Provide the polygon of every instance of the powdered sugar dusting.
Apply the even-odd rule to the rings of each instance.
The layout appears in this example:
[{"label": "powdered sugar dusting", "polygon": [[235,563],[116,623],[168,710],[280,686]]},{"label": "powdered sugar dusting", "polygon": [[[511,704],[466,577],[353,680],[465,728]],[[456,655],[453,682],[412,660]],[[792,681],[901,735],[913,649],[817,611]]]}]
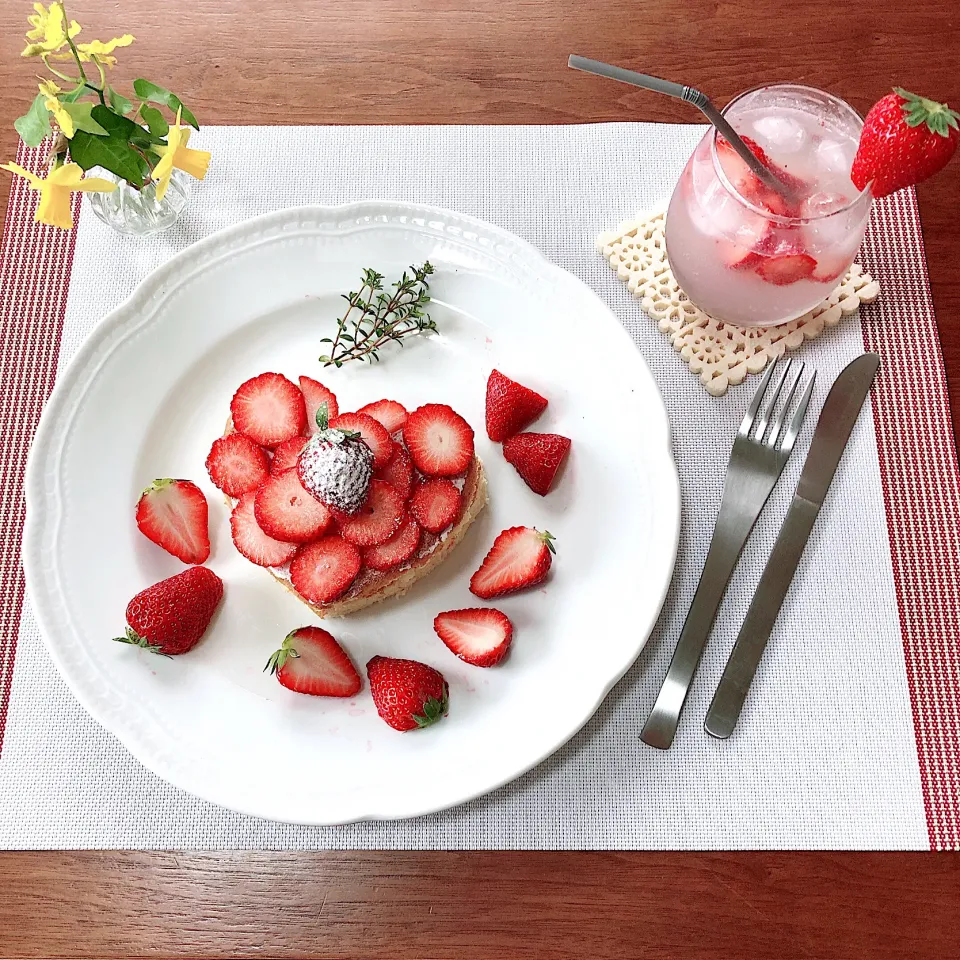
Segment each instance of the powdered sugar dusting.
[{"label": "powdered sugar dusting", "polygon": [[317,434],[308,441],[298,460],[298,475],[304,488],[324,504],[351,515],[356,513],[366,500],[373,472],[374,454],[362,440],[350,439],[340,430],[328,429]]}]

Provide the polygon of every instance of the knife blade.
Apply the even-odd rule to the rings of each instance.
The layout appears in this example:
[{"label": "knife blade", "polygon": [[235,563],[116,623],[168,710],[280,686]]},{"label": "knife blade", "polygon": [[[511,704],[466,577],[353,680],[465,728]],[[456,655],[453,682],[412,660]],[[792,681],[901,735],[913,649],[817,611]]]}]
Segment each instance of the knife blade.
[{"label": "knife blade", "polygon": [[855,423],[879,366],[877,354],[864,354],[847,365],[834,382],[824,403],[799,480],[796,492],[758,586],[703,724],[707,733],[721,739],[729,737],[736,725],[748,692],[808,539],[837,469]]}]

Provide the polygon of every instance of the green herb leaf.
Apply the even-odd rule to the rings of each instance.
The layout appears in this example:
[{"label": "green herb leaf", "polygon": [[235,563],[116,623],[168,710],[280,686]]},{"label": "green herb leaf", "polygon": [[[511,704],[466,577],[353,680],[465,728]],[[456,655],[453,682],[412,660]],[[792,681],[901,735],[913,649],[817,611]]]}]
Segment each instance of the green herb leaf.
[{"label": "green herb leaf", "polygon": [[108,136],[107,130],[91,116],[94,104],[87,102],[79,103],[62,103],[64,111],[70,115],[73,120],[75,129],[99,136]]},{"label": "green herb leaf", "polygon": [[113,87],[107,86],[107,99],[114,112],[125,116],[133,110],[133,105],[130,100],[116,91]]},{"label": "green herb leaf", "polygon": [[158,109],[143,104],[140,108],[139,112],[151,133],[159,137],[166,137],[169,131],[169,124]]},{"label": "green herb leaf", "polygon": [[26,114],[14,121],[14,126],[24,143],[29,147],[37,147],[51,131],[51,126],[48,112],[44,104],[47,98],[42,94],[38,94]]},{"label": "green herb leaf", "polygon": [[[362,289],[343,296],[349,305],[343,316],[337,320],[337,330],[329,355],[319,358],[325,366],[333,365],[339,368],[346,361],[356,359],[370,363],[379,362],[378,350],[388,342],[397,342],[403,347],[402,337],[426,331],[436,331],[436,324],[424,311],[430,302],[428,277],[433,274],[434,268],[428,261],[420,266],[411,266],[393,286],[390,292],[383,292],[383,275],[371,269],[364,269]],[[330,338],[324,338],[323,342],[331,343]]]},{"label": "green herb leaf", "polygon": [[180,99],[170,91],[145,79],[141,78],[135,80],[133,84],[135,94],[143,100],[165,106],[175,114],[179,108],[181,112],[181,119],[199,131],[199,125],[191,111],[185,107]]}]

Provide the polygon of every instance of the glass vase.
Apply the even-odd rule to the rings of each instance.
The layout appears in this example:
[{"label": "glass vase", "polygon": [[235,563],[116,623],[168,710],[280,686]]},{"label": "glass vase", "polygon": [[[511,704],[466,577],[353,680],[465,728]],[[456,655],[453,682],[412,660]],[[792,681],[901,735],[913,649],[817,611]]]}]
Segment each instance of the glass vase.
[{"label": "glass vase", "polygon": [[156,198],[156,185],[151,183],[138,190],[109,172],[99,168],[90,171],[91,176],[102,177],[118,184],[117,190],[110,193],[87,193],[87,198],[96,216],[122,235],[147,236],[161,232],[169,228],[175,223],[186,206],[190,194],[191,178],[179,171],[174,170],[162,200]]}]

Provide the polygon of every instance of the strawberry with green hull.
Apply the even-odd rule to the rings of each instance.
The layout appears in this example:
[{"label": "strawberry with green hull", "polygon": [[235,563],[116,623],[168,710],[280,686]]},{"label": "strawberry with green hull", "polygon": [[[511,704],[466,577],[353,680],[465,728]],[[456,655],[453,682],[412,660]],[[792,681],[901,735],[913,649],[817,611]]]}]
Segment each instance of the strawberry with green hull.
[{"label": "strawberry with green hull", "polygon": [[349,697],[356,695],[362,687],[361,677],[346,652],[328,631],[314,626],[306,626],[293,631],[285,638],[280,648],[271,655],[264,670],[275,676],[283,686],[295,692],[314,696]]},{"label": "strawberry with green hull", "polygon": [[156,480],[142,492],[137,504],[136,513],[137,526],[146,537],[186,564],[203,564],[210,556],[210,546],[208,527],[208,504],[202,491],[191,481],[166,478]]},{"label": "strawberry with green hull", "polygon": [[448,685],[441,673],[428,665],[416,661],[375,656],[367,664],[367,674],[373,699],[379,715],[388,725],[397,730],[406,731],[431,726],[447,715],[449,696]]},{"label": "strawberry with green hull", "polygon": [[471,578],[469,590],[481,599],[491,599],[513,593],[537,585],[545,580],[552,564],[552,555],[556,553],[553,543],[554,538],[548,531],[542,532],[533,528],[519,526],[508,529],[499,534],[480,567]]},{"label": "strawberry with green hull", "polygon": [[507,616],[495,608],[468,608],[443,612],[437,615],[434,621],[435,632],[446,646],[463,661],[479,667],[489,667],[501,662],[509,650],[513,635],[513,625]]},{"label": "strawberry with green hull", "polygon": [[196,566],[151,586],[137,594],[129,603],[126,609],[127,629],[124,636],[113,638],[119,642],[130,644],[167,656],[179,655],[192,649],[204,635],[223,596],[223,584],[219,577],[206,567]]},{"label": "strawberry with green hull", "polygon": [[945,105],[916,95],[900,88],[894,88],[894,92],[884,97],[871,108],[864,122],[859,145],[851,170],[851,180],[859,190],[869,187],[875,198],[883,197],[900,189],[920,183],[940,171],[952,157],[960,140],[960,114]]}]

